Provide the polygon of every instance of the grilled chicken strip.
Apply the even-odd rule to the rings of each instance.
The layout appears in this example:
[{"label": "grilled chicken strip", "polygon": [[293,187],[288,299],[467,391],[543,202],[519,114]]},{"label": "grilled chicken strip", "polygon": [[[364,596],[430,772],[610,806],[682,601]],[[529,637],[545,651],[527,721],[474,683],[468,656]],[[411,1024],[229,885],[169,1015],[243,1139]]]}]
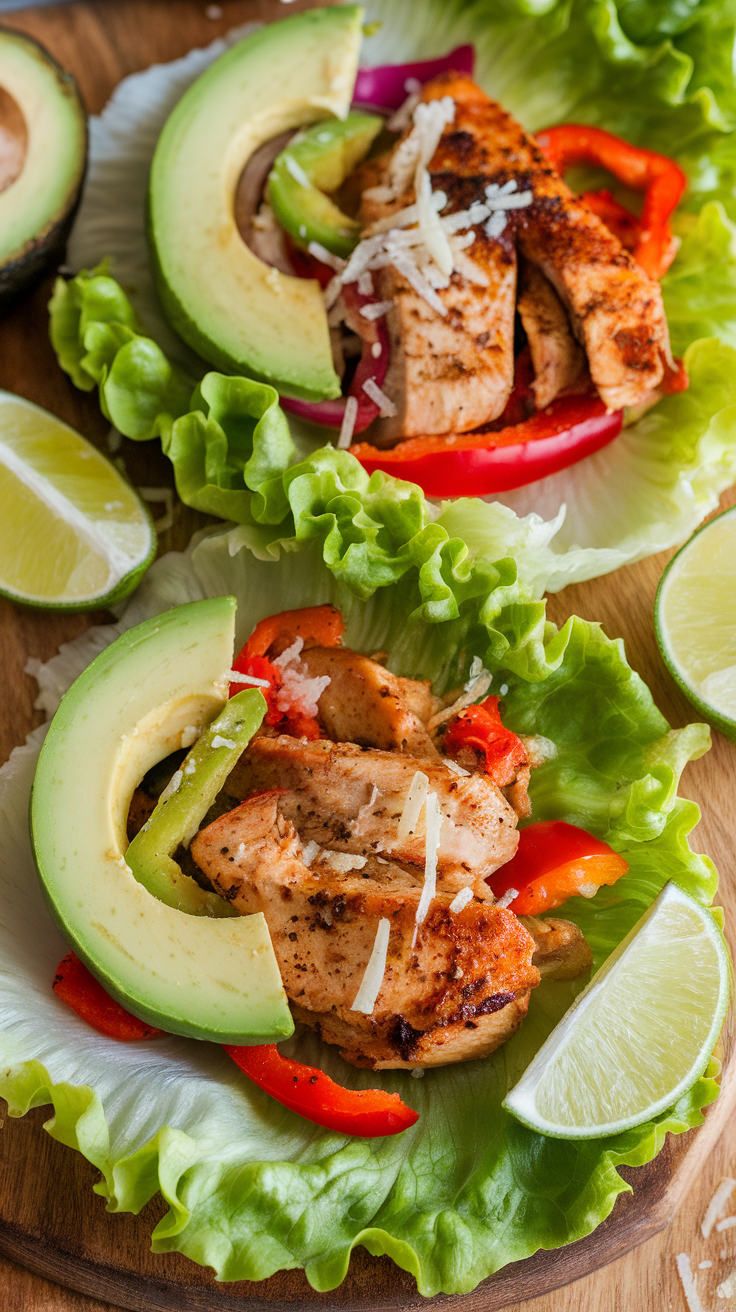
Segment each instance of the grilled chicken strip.
[{"label": "grilled chicken strip", "polygon": [[[501,415],[513,385],[513,338],[516,283],[516,253],[512,235],[491,241],[480,227],[472,245],[461,257],[461,267],[452,273],[449,286],[436,292],[447,311],[444,316],[431,306],[392,265],[373,274],[379,298],[393,303],[386,317],[391,345],[390,365],[382,387],[397,407],[397,416],[376,420],[369,430],[370,440],[382,447],[393,445],[399,438],[468,431]],[[461,156],[451,142],[443,139],[433,161],[432,187],[447,192],[446,214],[465,209],[477,196],[476,188],[459,175]],[[367,226],[387,218],[396,210],[414,202],[413,190],[394,202],[373,200],[370,189],[362,201],[360,217]]]},{"label": "grilled chicken strip", "polygon": [[668,330],[658,283],[649,277],[596,215],[572,193],[522,127],[466,75],[448,72],[425,84],[422,94],[425,101],[450,95],[456,103],[455,121],[447,128],[429,170],[441,169],[451,148],[461,177],[475,182],[475,196],[480,199],[487,184],[518,180],[518,191],[532,189],[534,198],[528,207],[515,211],[506,228],[516,228],[519,251],[542,270],[567,308],[576,337],[585,348],[592,378],[605,405],[615,409],[638,404],[662,379],[665,365],[671,358]]},{"label": "grilled chicken strip", "polygon": [[551,284],[538,268],[523,258],[519,265],[519,292],[517,307],[528,341],[535,376],[532,389],[537,409],[542,410],[578,379],[585,365],[584,352],[573,336],[565,309]]},{"label": "grilled chicken strip", "polygon": [[[374,857],[360,872],[337,875],[325,864],[309,869],[301,858],[301,844],[293,824],[280,813],[284,796],[274,792],[253,797],[200,832],[190,847],[194,858],[216,888],[242,913],[264,912],[286,991],[293,1003],[295,1017],[315,1027],[326,1041],[339,1045],[343,1056],[355,1065],[377,1069],[440,1065],[487,1055],[515,1031],[526,1013],[530,991],[540,979],[532,960],[536,942],[512,912],[476,900],[456,915],[450,911],[451,894],[438,893],[418,930],[415,921],[422,883],[392,869],[382,880]],[[390,920],[390,939],[384,977],[371,1015],[352,1010],[382,918]]]},{"label": "grilled chicken strip", "polygon": [[368,657],[342,647],[311,647],[301,654],[302,665],[310,677],[329,675],[330,682],[318,699],[319,718],[329,737],[338,742],[351,742],[388,751],[395,750],[412,756],[439,760],[438,753],[418,711],[427,719],[432,714],[433,704],[429,683],[399,678]]},{"label": "grilled chicken strip", "polygon": [[419,768],[428,778],[430,791],[436,793],[442,818],[437,863],[438,885],[451,894],[468,885],[480,899],[491,896],[484,879],[513,856],[518,844],[517,817],[496,786],[479,774],[461,778],[442,763],[415,759],[400,753],[363,749],[351,743],[307,742],[285,736],[255,738],[228,778],[227,793],[239,798],[274,788],[282,789],[278,810],[296,826],[303,841],[363,856],[378,855],[424,870],[426,851],[425,808],[421,813],[413,832],[399,838],[399,823],[414,775]]}]

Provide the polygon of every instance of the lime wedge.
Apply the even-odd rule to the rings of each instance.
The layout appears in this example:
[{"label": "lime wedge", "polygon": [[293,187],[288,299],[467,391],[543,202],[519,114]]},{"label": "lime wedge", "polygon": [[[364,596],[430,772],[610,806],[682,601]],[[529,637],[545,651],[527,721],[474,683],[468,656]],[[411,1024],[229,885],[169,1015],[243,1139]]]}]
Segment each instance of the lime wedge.
[{"label": "lime wedge", "polygon": [[655,603],[655,627],[660,650],[672,675],[690,701],[728,737],[736,740],[736,506],[706,524],[685,545],[671,561],[661,579]]},{"label": "lime wedge", "polygon": [[521,1121],[541,1134],[570,1139],[596,1138],[615,1134],[647,1121],[674,1104],[702,1074],[715,1045],[729,1001],[730,962],[723,938],[711,912],[675,885],[669,882],[642,918],[605,963],[554,1030],[502,1105]]},{"label": "lime wedge", "polygon": [[155,554],[156,539],[150,515],[131,486],[98,450],[59,419],[20,397],[0,390],[0,593],[18,602],[55,609],[81,610],[115,603],[132,591]]}]

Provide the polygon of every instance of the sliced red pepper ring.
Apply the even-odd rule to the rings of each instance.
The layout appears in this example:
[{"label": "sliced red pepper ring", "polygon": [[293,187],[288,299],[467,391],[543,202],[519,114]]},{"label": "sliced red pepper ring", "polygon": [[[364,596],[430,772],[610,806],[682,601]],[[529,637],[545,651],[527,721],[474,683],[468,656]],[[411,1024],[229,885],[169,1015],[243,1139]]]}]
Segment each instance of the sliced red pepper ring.
[{"label": "sliced red pepper ring", "polygon": [[111,997],[74,952],[70,952],[59,964],[53,986],[55,994],[82,1019],[104,1036],[120,1041],[134,1041],[161,1037],[165,1032],[142,1021],[130,1013]]},{"label": "sliced red pepper ring", "polygon": [[282,1056],[275,1044],[247,1046],[224,1045],[224,1049],[249,1078],[277,1101],[304,1118],[326,1128],[345,1134],[374,1138],[397,1134],[411,1127],[419,1118],[418,1113],[404,1103],[398,1094],[376,1089],[353,1091],[336,1084],[330,1077],[318,1069]]},{"label": "sliced red pepper ring", "polygon": [[507,427],[498,432],[479,432],[407,439],[389,451],[382,451],[367,443],[352,445],[351,450],[369,474],[380,470],[419,485],[428,496],[441,498],[468,495],[482,496],[523,486],[563,469],[600,449],[614,439],[622,429],[623,411],[608,412],[599,397],[586,393],[557,398],[550,406],[521,423]]},{"label": "sliced red pepper ring", "polygon": [[672,158],[638,147],[607,131],[589,125],[566,124],[549,128],[536,135],[537,144],[560,174],[575,164],[594,165],[605,168],[627,187],[645,192],[638,234],[633,250],[634,257],[643,269],[654,278],[661,277],[673,259],[676,249],[669,221],[687,185],[686,175]]},{"label": "sliced red pepper ring", "polygon": [[488,878],[487,882],[497,899],[512,889],[518,890],[518,895],[508,906],[518,915],[535,915],[556,908],[573,895],[592,896],[600,886],[614,884],[628,869],[628,862],[608,845],[581,828],[562,821],[543,821],[528,826],[521,831],[518,849],[514,857]]},{"label": "sliced red pepper ring", "polygon": [[497,787],[505,787],[513,781],[520,768],[528,764],[528,756],[523,743],[519,737],[503,725],[498,708],[499,697],[491,696],[479,704],[467,707],[451,720],[443,741],[443,752],[453,759],[465,748],[471,748],[483,755],[485,772]]}]

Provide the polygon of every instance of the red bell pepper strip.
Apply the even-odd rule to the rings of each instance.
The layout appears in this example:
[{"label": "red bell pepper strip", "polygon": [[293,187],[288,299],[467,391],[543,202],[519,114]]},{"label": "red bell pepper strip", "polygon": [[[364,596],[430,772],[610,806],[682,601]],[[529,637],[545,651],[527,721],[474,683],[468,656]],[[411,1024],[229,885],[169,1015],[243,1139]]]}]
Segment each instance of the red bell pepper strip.
[{"label": "red bell pepper strip", "polygon": [[104,1036],[121,1041],[133,1041],[161,1037],[165,1032],[151,1026],[131,1014],[111,997],[74,952],[70,952],[59,964],[53,986],[55,994],[82,1019]]},{"label": "red bell pepper strip", "polygon": [[247,1046],[224,1045],[224,1049],[249,1078],[277,1101],[304,1118],[324,1127],[345,1134],[373,1138],[397,1134],[411,1127],[419,1118],[418,1113],[404,1103],[397,1093],[391,1093],[378,1089],[355,1091],[344,1088],[318,1069],[282,1056],[274,1044]]},{"label": "red bell pepper strip", "polygon": [[587,393],[560,397],[544,410],[519,423],[496,432],[491,431],[411,438],[384,452],[368,443],[358,443],[350,449],[369,474],[381,470],[419,485],[428,496],[441,498],[469,495],[481,496],[522,486],[561,470],[602,448],[614,439],[622,429],[623,411],[609,412],[597,396]]},{"label": "red bell pepper strip", "polygon": [[608,845],[581,828],[562,821],[543,821],[528,826],[521,831],[518,849],[514,857],[486,880],[497,899],[512,889],[518,890],[518,895],[509,905],[511,910],[520,915],[537,914],[556,908],[573,895],[592,896],[599,886],[614,884],[629,869],[626,860]]},{"label": "red bell pepper strip", "polygon": [[344,623],[338,609],[329,604],[281,612],[259,621],[240,653],[249,657],[266,655],[277,639],[284,639],[284,646],[292,644],[297,636],[318,646],[339,646],[344,630]]},{"label": "red bell pepper strip", "polygon": [[644,192],[644,201],[637,240],[633,252],[638,263],[653,278],[661,277],[673,259],[676,251],[669,220],[687,185],[687,179],[682,169],[671,158],[634,145],[605,130],[587,125],[567,124],[547,129],[536,136],[537,143],[560,174],[575,164],[594,165],[605,168],[627,187]]},{"label": "red bell pepper strip", "polygon": [[[260,621],[249,639],[233,662],[233,671],[268,682],[268,686],[260,688],[267,702],[266,724],[292,736],[313,740],[322,736],[316,719],[296,709],[284,708],[280,703],[279,694],[283,684],[282,672],[265,654],[279,638],[284,646],[291,645],[297,636],[322,646],[334,646],[340,643],[344,627],[342,618],[337,608],[327,605],[283,612]],[[231,697],[251,684],[234,680],[230,684],[229,693]]]},{"label": "red bell pepper strip", "polygon": [[456,715],[450,722],[443,741],[443,752],[453,760],[464,748],[470,748],[483,755],[485,772],[498,787],[504,787],[512,783],[521,767],[528,765],[528,756],[523,743],[519,737],[503,725],[498,708],[499,697],[491,696],[479,704],[470,706]]}]

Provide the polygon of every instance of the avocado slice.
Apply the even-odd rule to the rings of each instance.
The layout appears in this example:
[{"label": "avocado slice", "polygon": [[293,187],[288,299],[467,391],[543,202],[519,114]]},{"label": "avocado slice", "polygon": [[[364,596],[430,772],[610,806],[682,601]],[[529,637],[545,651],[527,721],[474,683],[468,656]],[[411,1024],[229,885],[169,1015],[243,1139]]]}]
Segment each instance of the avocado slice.
[{"label": "avocado slice", "polygon": [[310,242],[316,241],[335,254],[347,258],[359,241],[360,224],[342,212],[325,193],[335,191],[366,155],[385,121],[379,116],[351,111],[345,120],[334,120],[313,124],[297,135],[276,158],[268,180],[269,199],[277,219],[298,244],[306,248]]},{"label": "avocado slice", "polygon": [[270,24],[236,44],[222,56],[188,89],[166,122],[156,147],[149,183],[148,226],[153,262],[163,307],[174,329],[205,359],[225,372],[244,373],[307,401],[340,396],[340,383],[334,369],[326,314],[318,282],[289,276],[265,264],[245,245],[235,224],[234,201],[238,181],[248,160],[264,144],[285,131],[333,116],[343,118],[348,114],[357,68],[363,11],[356,5],[311,9]]},{"label": "avocado slice", "polygon": [[[238,1044],[276,1042],[294,1030],[265,919],[261,914],[220,918],[181,911],[156,897],[135,878],[126,861],[126,819],[133,790],[151,767],[178,749],[190,746],[225,707],[234,639],[235,599],[221,597],[177,607],[128,631],[94,660],[67,692],[48,731],[36,771],[31,802],[31,831],[35,858],[44,893],[65,938],[112,996],[141,1019],[167,1031],[199,1039]],[[218,748],[210,741],[209,766],[216,765]],[[250,710],[262,714],[262,698],[257,693]],[[207,764],[206,738],[199,757]]]},{"label": "avocado slice", "polygon": [[4,308],[61,262],[79,198],[86,165],[87,145],[87,119],[75,82],[35,40],[3,27],[0,31],[0,141],[5,167],[0,173],[0,308]]}]

